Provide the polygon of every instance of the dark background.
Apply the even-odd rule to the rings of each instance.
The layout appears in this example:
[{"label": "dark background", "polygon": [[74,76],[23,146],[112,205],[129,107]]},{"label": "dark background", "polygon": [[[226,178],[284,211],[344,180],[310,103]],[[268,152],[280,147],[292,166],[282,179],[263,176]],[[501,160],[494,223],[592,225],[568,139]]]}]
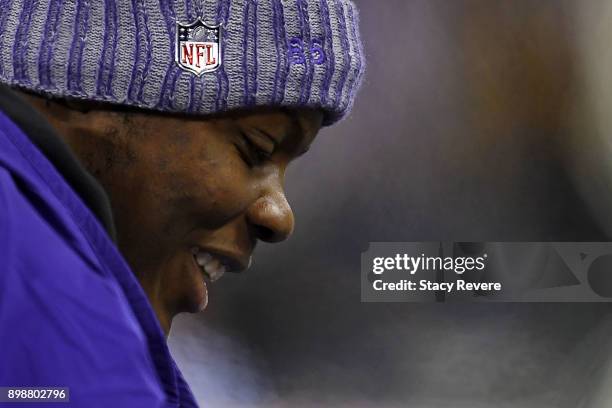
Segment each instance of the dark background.
[{"label": "dark background", "polygon": [[176,321],[170,340],[172,351],[203,406],[296,407],[300,406],[469,407],[610,407],[612,402],[607,390],[612,323],[609,304],[369,304],[360,302],[360,255],[372,241],[607,241],[611,224],[606,215],[612,189],[606,166],[612,150],[608,145],[608,86],[612,93],[612,64],[607,65],[607,37],[612,41],[612,19],[605,1],[515,0],[511,1],[427,0],[358,0],[368,60],[366,81],[350,118],[332,128],[323,130],[309,153],[288,171],[286,192],[296,215],[296,234],[286,243],[258,247],[253,268],[241,276],[227,276],[212,287],[210,308],[200,316],[183,316]]}]

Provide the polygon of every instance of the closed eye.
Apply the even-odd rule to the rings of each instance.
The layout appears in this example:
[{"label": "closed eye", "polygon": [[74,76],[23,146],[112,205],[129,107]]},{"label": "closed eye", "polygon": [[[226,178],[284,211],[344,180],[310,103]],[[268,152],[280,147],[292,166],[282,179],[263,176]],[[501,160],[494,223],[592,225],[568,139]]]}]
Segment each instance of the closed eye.
[{"label": "closed eye", "polygon": [[275,147],[274,143],[270,141],[267,144],[265,140],[261,135],[257,135],[255,132],[251,133],[240,131],[241,136],[237,148],[244,161],[251,167],[258,166],[269,160],[274,152]]},{"label": "closed eye", "polygon": [[244,134],[249,140],[251,142],[259,148],[270,155],[273,154],[277,146],[277,142],[271,135],[264,131],[256,128],[252,128],[244,132]]}]

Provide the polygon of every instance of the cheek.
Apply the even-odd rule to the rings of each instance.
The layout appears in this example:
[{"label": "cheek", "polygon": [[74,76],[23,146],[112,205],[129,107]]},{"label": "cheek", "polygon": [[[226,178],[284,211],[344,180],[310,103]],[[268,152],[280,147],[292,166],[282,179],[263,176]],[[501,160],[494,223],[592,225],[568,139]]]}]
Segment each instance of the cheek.
[{"label": "cheek", "polygon": [[202,146],[189,152],[183,152],[183,159],[169,172],[170,190],[168,195],[170,207],[174,209],[176,217],[184,218],[188,224],[196,221],[200,225],[205,222],[208,228],[217,228],[244,212],[253,198],[253,184],[248,169],[230,145],[210,143],[206,146]]}]

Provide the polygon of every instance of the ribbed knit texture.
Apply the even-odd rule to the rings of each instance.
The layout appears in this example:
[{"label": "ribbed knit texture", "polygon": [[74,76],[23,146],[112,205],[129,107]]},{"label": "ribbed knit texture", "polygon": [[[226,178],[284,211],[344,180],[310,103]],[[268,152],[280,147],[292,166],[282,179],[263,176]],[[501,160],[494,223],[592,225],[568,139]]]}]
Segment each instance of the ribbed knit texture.
[{"label": "ribbed knit texture", "polygon": [[[4,0],[0,0],[0,82],[56,96],[109,102],[155,110],[199,114],[210,114],[229,110],[261,106],[312,107],[326,111],[325,125],[329,125],[342,118],[351,108],[364,71],[364,53],[359,35],[357,10],[350,0]],[[189,24],[199,17],[208,25],[222,24],[222,65],[217,71],[197,76],[180,68],[175,62],[176,23]]]}]

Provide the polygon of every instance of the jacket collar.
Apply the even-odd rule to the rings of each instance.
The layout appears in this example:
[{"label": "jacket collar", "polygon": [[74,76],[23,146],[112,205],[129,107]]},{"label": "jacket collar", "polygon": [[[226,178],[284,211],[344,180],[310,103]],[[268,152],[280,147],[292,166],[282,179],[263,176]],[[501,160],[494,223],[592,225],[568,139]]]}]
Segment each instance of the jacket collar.
[{"label": "jacket collar", "polygon": [[0,108],[29,138],[34,145],[43,153],[102,224],[112,239],[116,241],[116,233],[109,198],[102,187],[91,174],[87,172],[67,145],[60,137],[44,117],[15,92],[5,85],[0,84]]}]

